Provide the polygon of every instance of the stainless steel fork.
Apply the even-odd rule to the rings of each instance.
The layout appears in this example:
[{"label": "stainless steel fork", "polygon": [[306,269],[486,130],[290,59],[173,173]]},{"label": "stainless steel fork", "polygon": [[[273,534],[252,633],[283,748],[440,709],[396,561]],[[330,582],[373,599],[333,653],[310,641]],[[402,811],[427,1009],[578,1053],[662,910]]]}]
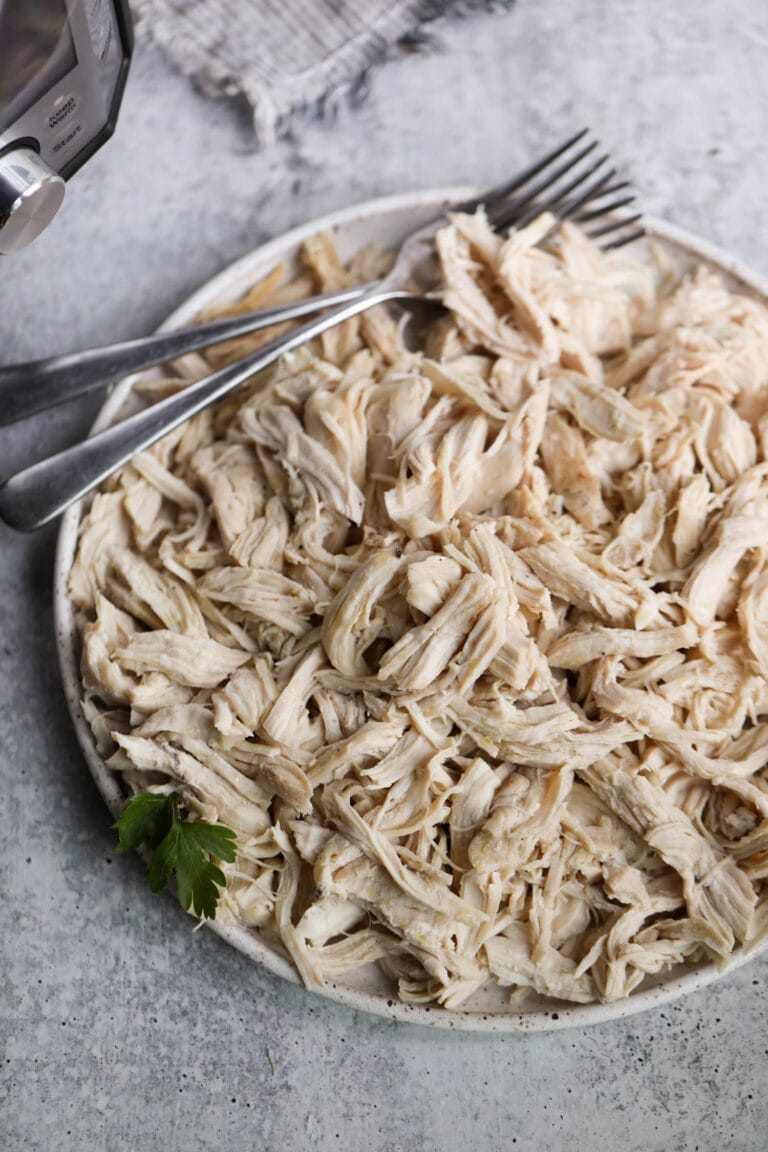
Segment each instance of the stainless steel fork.
[{"label": "stainless steel fork", "polygon": [[[16,419],[100,386],[105,382],[207,345],[334,304],[331,310],[241,360],[218,371],[144,411],[11,477],[0,488],[0,517],[13,528],[28,531],[42,526],[128,461],[131,457],[295,348],[349,318],[383,302],[423,299],[425,294],[407,289],[415,267],[422,261],[449,212],[471,212],[483,205],[494,229],[525,225],[543,211],[591,225],[609,215],[609,222],[592,232],[605,247],[617,247],[642,235],[638,215],[619,214],[633,201],[625,182],[617,182],[615,169],[606,167],[608,155],[593,158],[598,143],[585,141],[584,129],[515,178],[472,199],[446,205],[437,217],[405,238],[391,271],[384,280],[281,308],[117,346],[0,371],[0,407]],[[34,390],[41,385],[48,390],[49,402],[34,404]]]},{"label": "stainless steel fork", "polygon": [[[7,425],[103,387],[123,377],[216,344],[359,299],[375,285],[369,283],[311,297],[293,303],[82,352],[0,367],[0,425]],[[625,212],[634,201],[626,182],[614,182],[615,170],[605,170],[608,155],[593,158],[599,144],[587,139],[588,130],[584,129],[508,182],[464,203],[446,204],[444,211],[473,211],[483,202],[494,227],[526,224],[540,211],[551,210],[561,219],[574,218],[607,249],[636,239],[643,230],[636,227],[641,216]],[[593,226],[610,214],[612,219],[600,232]],[[595,202],[589,211],[584,207]]]}]

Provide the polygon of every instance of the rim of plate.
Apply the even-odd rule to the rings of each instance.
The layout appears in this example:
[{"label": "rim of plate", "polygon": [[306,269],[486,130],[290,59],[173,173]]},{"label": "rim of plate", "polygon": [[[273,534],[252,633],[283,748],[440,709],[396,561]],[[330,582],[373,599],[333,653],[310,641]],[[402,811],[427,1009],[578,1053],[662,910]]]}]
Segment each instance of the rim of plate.
[{"label": "rim of plate", "polygon": [[[367,991],[336,981],[313,993],[351,1008],[396,1021],[459,1031],[512,1033],[559,1030],[603,1023],[659,1007],[711,983],[736,970],[768,947],[767,942],[748,953],[740,947],[722,969],[710,961],[680,974],[676,972],[618,1002],[577,1005],[554,1001],[531,1011],[450,1011],[442,1007],[410,1004]],[[273,265],[293,256],[303,240],[321,230],[342,235],[354,226],[370,229],[366,242],[376,239],[386,221],[390,231],[398,217],[427,219],[450,202],[476,194],[475,187],[461,186],[375,198],[322,216],[261,245],[222,270],[179,305],[157,331],[166,331],[190,322],[199,311],[219,299],[233,299]],[[56,550],[54,581],[54,615],[58,656],[65,697],[79,743],[97,787],[111,813],[117,816],[125,798],[97,751],[93,735],[83,713],[78,641],[73,612],[67,593],[68,574],[74,558],[85,500],[69,508],[63,517]],[[660,240],[686,256],[710,264],[768,304],[768,279],[721,248],[681,228],[649,216],[643,216],[649,241]],[[256,930],[206,921],[207,926],[250,959],[295,985],[301,983],[290,961],[271,947]],[[123,379],[111,390],[90,431],[99,431],[111,423],[129,395],[136,375]],[[414,226],[413,219],[404,219],[403,235]]]}]

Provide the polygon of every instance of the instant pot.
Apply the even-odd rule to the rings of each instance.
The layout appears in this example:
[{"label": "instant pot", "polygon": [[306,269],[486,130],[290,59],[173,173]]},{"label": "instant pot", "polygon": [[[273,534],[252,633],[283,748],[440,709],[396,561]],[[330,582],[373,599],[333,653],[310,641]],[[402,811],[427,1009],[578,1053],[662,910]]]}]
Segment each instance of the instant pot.
[{"label": "instant pot", "polygon": [[52,220],[64,199],[65,182],[101,147],[114,130],[129,66],[133,41],[128,0],[0,0],[0,254],[18,251],[37,237]]}]

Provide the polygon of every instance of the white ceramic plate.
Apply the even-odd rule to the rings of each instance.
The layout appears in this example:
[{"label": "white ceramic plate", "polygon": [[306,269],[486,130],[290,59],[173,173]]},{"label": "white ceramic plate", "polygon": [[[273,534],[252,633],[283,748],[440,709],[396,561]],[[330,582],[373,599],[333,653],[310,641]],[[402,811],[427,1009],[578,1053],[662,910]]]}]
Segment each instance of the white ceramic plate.
[{"label": "white ceramic plate", "polygon": [[[751,958],[738,950],[725,970],[718,971],[712,963],[686,969],[682,967],[648,980],[626,1000],[611,1004],[569,1005],[553,1000],[531,999],[523,1010],[511,1007],[498,987],[476,995],[461,1013],[401,1003],[376,965],[369,965],[328,986],[323,994],[335,1001],[391,1019],[450,1029],[496,1032],[539,1031],[594,1024],[653,1008],[722,977]],[[388,197],[343,210],[289,232],[239,260],[199,290],[169,317],[162,330],[188,325],[203,308],[224,301],[234,301],[279,262],[293,263],[303,240],[319,231],[330,231],[343,258],[350,258],[360,247],[372,241],[394,247],[406,234],[435,215],[445,202],[473,194],[471,189],[457,188]],[[84,504],[67,511],[60,530],[55,573],[55,614],[60,665],[68,705],[88,766],[110,811],[117,816],[124,799],[119,782],[99,757],[90,728],[82,714],[78,640],[66,589]],[[682,266],[702,261],[719,269],[738,289],[768,301],[768,281],[715,247],[668,224],[646,219],[649,235],[661,243]],[[285,955],[252,928],[220,926],[213,922],[210,927],[231,944],[281,977],[297,984],[298,977]],[[119,412],[135,409],[140,403],[131,392],[134,377],[117,384],[100,413],[93,430],[105,428]]]}]

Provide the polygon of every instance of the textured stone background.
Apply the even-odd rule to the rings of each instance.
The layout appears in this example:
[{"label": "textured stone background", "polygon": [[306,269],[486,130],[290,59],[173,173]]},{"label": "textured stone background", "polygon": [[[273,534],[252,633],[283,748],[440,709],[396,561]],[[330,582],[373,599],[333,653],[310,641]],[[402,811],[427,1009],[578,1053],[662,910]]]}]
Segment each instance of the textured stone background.
[{"label": "textured stone background", "polygon": [[[380,1022],[328,1004],[265,974],[207,932],[196,933],[170,897],[151,897],[138,859],[113,859],[109,821],[71,734],[58,682],[50,607],[54,530],[23,540],[0,528],[0,762],[2,773],[0,948],[2,1066],[0,1149],[113,1152],[370,1148],[380,1152],[611,1149],[627,1152],[764,1151],[768,1140],[768,1013],[762,996],[766,959],[666,1010],[582,1032],[503,1038],[454,1035]],[[36,247],[0,266],[0,356],[3,362],[146,332],[208,276],[260,241],[314,215],[380,193],[464,181],[491,182],[582,122],[591,124],[630,169],[648,209],[702,233],[768,271],[768,235],[765,230],[768,9],[762,0],[727,5],[718,0],[521,0],[514,12],[494,20],[477,17],[440,29],[444,51],[439,56],[399,58],[376,74],[368,103],[267,152],[255,153],[239,110],[202,100],[153,53],[137,57],[117,137],[76,177],[60,219]],[[83,403],[19,428],[0,430],[0,456],[6,471],[85,432],[96,405]]]}]

